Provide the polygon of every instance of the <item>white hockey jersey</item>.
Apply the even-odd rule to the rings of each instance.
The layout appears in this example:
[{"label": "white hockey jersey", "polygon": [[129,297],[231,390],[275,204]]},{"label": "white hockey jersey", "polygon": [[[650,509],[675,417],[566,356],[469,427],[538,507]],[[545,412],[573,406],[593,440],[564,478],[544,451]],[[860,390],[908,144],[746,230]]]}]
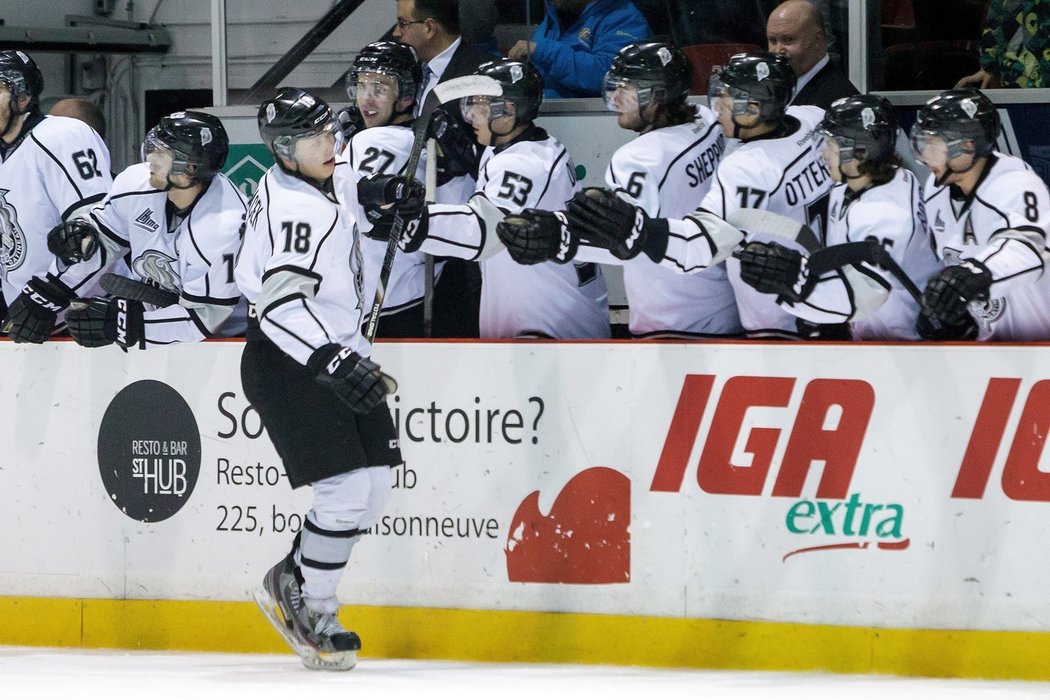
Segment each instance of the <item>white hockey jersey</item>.
[{"label": "white hockey jersey", "polygon": [[[833,183],[827,168],[820,156],[822,141],[817,130],[825,110],[811,106],[788,107],[786,121],[791,132],[778,138],[767,136],[743,142],[723,158],[717,169],[711,188],[699,208],[724,220],[738,209],[749,208],[768,210],[809,225],[823,239],[829,191]],[[797,336],[796,318],[777,306],[775,297],[759,293],[739,279],[739,262],[729,257],[726,261],[729,279],[735,294],[741,323],[749,335]],[[701,223],[687,216],[684,220],[670,220],[671,234],[663,263],[688,273],[700,270],[729,255],[710,239]],[[780,244],[795,245],[779,238]]]},{"label": "white hockey jersey", "polygon": [[[413,133],[410,126],[392,125],[361,130],[352,137],[346,149],[336,159],[345,160],[351,169],[345,183],[350,189],[339,196],[354,206],[353,213],[361,231],[369,231],[371,226],[358,202],[356,190],[358,181],[370,175],[404,174],[413,141]],[[425,254],[418,251],[413,253],[400,252],[395,256],[385,293],[381,317],[410,308],[422,303],[425,289]],[[360,242],[369,286],[375,287],[386,253],[388,243],[363,237]],[[420,158],[415,178],[422,180],[425,173],[425,160]]]},{"label": "white hockey jersey", "polygon": [[339,195],[349,191],[350,166],[337,160],[333,180],[333,194],[327,194],[301,179],[288,174],[275,165],[264,176],[248,209],[243,243],[235,268],[237,284],[253,307],[263,333],[286,354],[305,365],[314,350],[333,342],[350,348],[363,356],[370,355],[370,345],[361,332],[362,319],[374,294],[374,288],[366,288],[359,232],[352,205]]},{"label": "white hockey jersey", "polygon": [[34,125],[16,148],[8,152],[0,164],[0,273],[3,295],[10,304],[31,277],[45,275],[54,260],[47,247],[47,234],[52,228],[102,200],[112,183],[109,151],[97,133],[81,121],[70,118],[47,116]]},{"label": "white hockey jersey", "polygon": [[[606,185],[645,210],[650,217],[681,218],[698,208],[714,179],[714,174],[726,147],[726,140],[713,112],[705,106],[696,106],[696,121],[644,133],[615,151],[606,172]],[[623,279],[629,307],[629,331],[637,337],[674,335],[678,337],[739,334],[742,330],[732,289],[728,281],[724,262],[694,274],[684,275],[656,263],[644,254],[623,262],[602,249],[582,246],[574,259],[623,265]]]},{"label": "white hockey jersey", "polygon": [[[564,339],[608,338],[611,333],[606,285],[599,266],[588,262],[561,264],[550,262],[526,266],[515,263],[504,249],[481,261],[482,285],[479,326],[481,338],[546,337]],[[482,157],[478,181],[479,191],[493,204],[508,212],[517,213],[526,208],[563,210],[578,188],[573,161],[562,144],[539,129],[534,129],[530,136],[498,148],[487,147]],[[429,230],[422,249],[433,254],[474,260],[478,257],[496,231],[486,231],[483,223],[470,206],[430,205]]]},{"label": "white hockey jersey", "polygon": [[[920,291],[924,289],[929,277],[942,267],[935,255],[919,184],[914,174],[900,167],[893,179],[884,184],[871,187],[853,196],[844,183],[837,185],[831,191],[826,245],[831,245],[876,240]],[[876,279],[890,291],[880,306],[863,317],[850,321],[852,337],[858,340],[920,340],[916,325],[919,308],[918,302],[899,279],[885,269],[864,264],[865,273]],[[803,302],[795,305],[786,302],[781,305],[791,313],[815,323],[841,323],[857,315],[857,295],[836,270],[822,277]]]},{"label": "white hockey jersey", "polygon": [[1050,253],[1047,249],[1047,233],[1050,228],[1050,195],[1044,182],[1022,159],[996,152],[990,159],[980,181],[967,198],[954,187],[934,185],[932,175],[926,186],[926,210],[939,254],[945,265],[954,265],[964,258],[979,260],[986,265],[993,277],[989,302],[971,302],[970,311],[978,323],[980,340],[1050,340],[1050,275],[1045,274]]},{"label": "white hockey jersey", "polygon": [[92,258],[69,267],[55,260],[50,271],[83,298],[103,272],[122,264],[123,256],[130,251],[130,277],[179,295],[179,304],[161,308],[146,305],[144,315],[144,336],[146,349],[181,342],[194,342],[217,335],[228,335],[244,329],[224,327],[242,299],[234,278],[234,261],[240,242],[240,232],[246,208],[244,196],[223,173],[217,174],[184,218],[173,212],[166,193],[151,186],[148,163],[139,163],[129,167],[116,177],[111,190],[99,206],[91,210],[89,218],[103,236],[103,244]]}]

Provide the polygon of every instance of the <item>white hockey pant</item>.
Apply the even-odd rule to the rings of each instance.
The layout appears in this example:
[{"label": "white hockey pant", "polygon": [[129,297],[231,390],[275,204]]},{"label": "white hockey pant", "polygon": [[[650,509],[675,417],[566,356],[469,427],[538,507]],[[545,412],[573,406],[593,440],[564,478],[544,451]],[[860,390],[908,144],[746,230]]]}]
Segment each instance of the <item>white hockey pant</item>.
[{"label": "white hockey pant", "polygon": [[335,614],[338,609],[336,590],[353,548],[364,532],[375,525],[390,499],[392,487],[391,469],[387,466],[366,468],[324,479],[311,484],[314,495],[312,507],[305,518],[294,557],[304,580],[302,588],[305,601],[311,609]]}]

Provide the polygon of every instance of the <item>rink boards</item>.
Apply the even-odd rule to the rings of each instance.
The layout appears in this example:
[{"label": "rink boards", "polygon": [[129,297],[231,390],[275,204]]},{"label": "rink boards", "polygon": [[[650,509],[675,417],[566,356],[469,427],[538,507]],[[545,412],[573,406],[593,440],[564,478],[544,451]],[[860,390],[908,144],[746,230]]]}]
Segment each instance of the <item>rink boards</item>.
[{"label": "rink boards", "polygon": [[[724,668],[775,668],[1045,679],[1048,619],[1050,475],[1042,457],[1050,411],[1046,345],[945,345],[519,342],[515,343],[382,343],[374,356],[400,383],[392,401],[406,463],[396,469],[397,488],[383,520],[356,548],[341,590],[345,621],[363,634],[366,655],[495,660],[573,661]],[[287,549],[309,503],[309,492],[288,489],[278,459],[239,383],[240,342],[229,341],[125,354],[116,349],[86,350],[62,341],[30,348],[0,341],[0,407],[5,443],[0,469],[0,528],[5,534],[0,570],[0,644],[280,651],[280,642],[250,604],[249,590]]]}]

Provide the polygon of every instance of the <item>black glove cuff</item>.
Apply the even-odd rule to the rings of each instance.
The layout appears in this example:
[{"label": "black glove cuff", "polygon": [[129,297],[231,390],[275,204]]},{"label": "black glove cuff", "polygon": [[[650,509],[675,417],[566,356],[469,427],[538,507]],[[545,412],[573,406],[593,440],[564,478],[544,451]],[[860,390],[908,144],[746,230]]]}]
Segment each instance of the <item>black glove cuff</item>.
[{"label": "black glove cuff", "polygon": [[643,252],[654,262],[659,263],[664,259],[669,242],[670,228],[667,219],[651,219],[647,218],[646,225],[646,237],[643,246]]},{"label": "black glove cuff", "polygon": [[[332,373],[328,368],[329,364],[343,351],[344,347],[337,343],[329,343],[313,351],[308,360],[306,366],[313,374],[317,375],[322,374],[331,375]],[[339,363],[335,363],[337,368]]]}]

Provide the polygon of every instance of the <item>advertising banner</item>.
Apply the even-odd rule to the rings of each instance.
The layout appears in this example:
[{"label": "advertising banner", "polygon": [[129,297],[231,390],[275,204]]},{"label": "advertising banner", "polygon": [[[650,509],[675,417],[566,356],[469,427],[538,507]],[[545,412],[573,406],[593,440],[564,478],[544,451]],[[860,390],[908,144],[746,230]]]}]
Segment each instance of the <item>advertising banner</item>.
[{"label": "advertising banner", "polygon": [[[1042,630],[1050,620],[1050,561],[1041,554],[1050,534],[1050,471],[1043,456],[1050,410],[1045,346],[737,343],[380,343],[373,356],[400,384],[390,401],[406,462],[394,467],[396,489],[382,520],[356,546],[339,592],[344,602],[374,605],[567,612],[917,628]],[[33,348],[0,341],[1,494],[0,596],[246,601],[266,570],[286,553],[310,503],[309,489],[290,490],[281,463],[239,382],[240,341],[224,341],[125,354],[116,348],[88,350],[63,341]]]}]

